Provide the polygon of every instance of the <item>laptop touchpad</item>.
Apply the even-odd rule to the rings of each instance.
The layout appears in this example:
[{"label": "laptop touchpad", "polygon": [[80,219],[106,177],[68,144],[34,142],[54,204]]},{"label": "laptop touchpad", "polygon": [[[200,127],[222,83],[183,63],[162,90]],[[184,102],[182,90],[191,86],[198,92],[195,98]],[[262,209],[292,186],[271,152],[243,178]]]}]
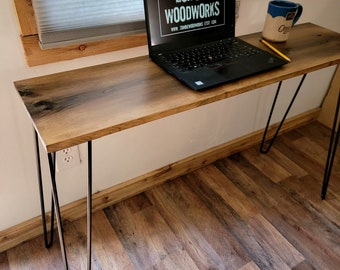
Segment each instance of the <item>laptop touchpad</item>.
[{"label": "laptop touchpad", "polygon": [[209,66],[211,69],[220,74],[228,78],[235,78],[239,77],[247,71],[247,67],[244,65],[238,62],[232,62],[228,63],[215,63]]}]

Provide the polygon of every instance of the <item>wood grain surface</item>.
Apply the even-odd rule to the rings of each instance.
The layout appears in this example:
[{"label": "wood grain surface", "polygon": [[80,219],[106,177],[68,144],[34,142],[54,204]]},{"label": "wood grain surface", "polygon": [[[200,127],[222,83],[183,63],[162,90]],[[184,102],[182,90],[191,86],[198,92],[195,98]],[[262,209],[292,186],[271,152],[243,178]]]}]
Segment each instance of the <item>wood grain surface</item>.
[{"label": "wood grain surface", "polygon": [[[202,92],[195,92],[184,86],[171,76],[167,74],[146,56],[123,61],[94,66],[15,82],[16,87],[48,152],[53,152],[145,123],[249,91],[267,85],[319,69],[340,63],[340,34],[328,30],[312,24],[307,23],[295,27],[292,31],[288,42],[276,46],[291,58],[292,62],[280,68],[231,83]],[[259,42],[260,33],[241,37],[247,41],[266,50]]]}]

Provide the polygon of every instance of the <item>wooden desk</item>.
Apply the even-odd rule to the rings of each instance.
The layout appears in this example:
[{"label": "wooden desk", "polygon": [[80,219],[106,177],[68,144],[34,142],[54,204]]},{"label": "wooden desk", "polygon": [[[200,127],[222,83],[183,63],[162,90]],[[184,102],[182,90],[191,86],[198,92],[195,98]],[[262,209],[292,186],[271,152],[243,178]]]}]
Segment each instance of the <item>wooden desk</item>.
[{"label": "wooden desk", "polygon": [[[49,154],[65,148],[91,141],[110,134],[174,114],[259,88],[271,84],[340,63],[340,34],[328,30],[312,24],[308,23],[294,27],[287,42],[276,45],[279,49],[291,58],[292,62],[280,68],[199,93],[188,89],[149,60],[147,56],[55,74],[15,82],[16,87],[31,118],[36,131]],[[92,152],[91,143],[89,143],[89,167],[88,218],[91,214]],[[58,227],[62,239],[62,231],[56,187],[52,175],[53,197],[56,204]],[[241,37],[245,40],[261,48],[268,49],[259,42],[260,33]],[[51,175],[55,174],[55,160],[50,154]],[[91,227],[88,233],[91,239]],[[90,217],[87,223],[91,223]]]},{"label": "wooden desk", "polygon": [[[339,34],[311,24],[303,24],[294,28],[287,43],[280,44],[276,46],[291,58],[292,62],[281,68],[209,90],[205,92],[198,93],[188,89],[149,60],[147,56],[123,61],[96,66],[15,82],[16,87],[20,94],[44,145],[48,152],[53,152],[148,122],[226,98],[286,79],[340,63],[340,41]],[[266,49],[259,41],[260,34],[252,34],[241,38],[259,47]]]}]

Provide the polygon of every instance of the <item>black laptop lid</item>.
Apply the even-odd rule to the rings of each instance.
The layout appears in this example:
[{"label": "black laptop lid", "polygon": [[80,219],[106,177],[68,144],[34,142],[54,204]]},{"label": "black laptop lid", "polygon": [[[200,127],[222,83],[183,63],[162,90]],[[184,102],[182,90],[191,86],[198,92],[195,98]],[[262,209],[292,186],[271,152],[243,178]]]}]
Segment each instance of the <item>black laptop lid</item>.
[{"label": "black laptop lid", "polygon": [[149,54],[154,54],[197,45],[213,41],[230,37],[234,37],[235,33],[235,0],[144,0],[146,22],[148,35]]}]

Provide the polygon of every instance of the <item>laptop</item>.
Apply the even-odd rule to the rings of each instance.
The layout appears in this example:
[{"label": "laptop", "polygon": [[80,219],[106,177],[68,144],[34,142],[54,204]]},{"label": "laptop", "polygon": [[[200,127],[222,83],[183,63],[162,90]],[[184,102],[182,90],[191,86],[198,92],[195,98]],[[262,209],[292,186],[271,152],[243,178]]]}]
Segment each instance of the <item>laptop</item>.
[{"label": "laptop", "polygon": [[149,56],[154,62],[187,86],[194,90],[201,91],[206,89],[278,67],[289,62],[258,48],[235,37],[235,0],[144,0]]}]

